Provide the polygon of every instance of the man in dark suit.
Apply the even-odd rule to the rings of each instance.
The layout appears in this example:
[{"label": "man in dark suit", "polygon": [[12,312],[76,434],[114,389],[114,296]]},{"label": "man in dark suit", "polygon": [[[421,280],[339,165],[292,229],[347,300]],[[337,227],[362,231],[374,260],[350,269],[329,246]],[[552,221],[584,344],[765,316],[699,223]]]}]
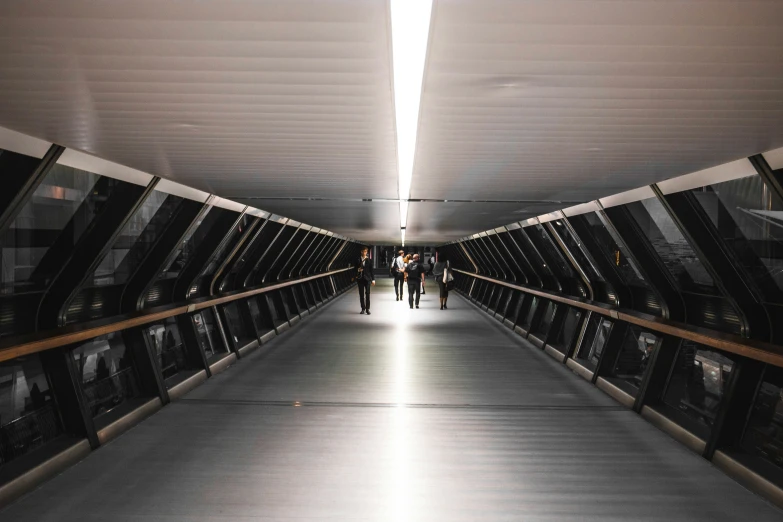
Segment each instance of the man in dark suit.
[{"label": "man in dark suit", "polygon": [[375,285],[372,261],[368,256],[368,248],[364,247],[361,251],[361,256],[357,261],[355,265],[357,272],[356,276],[358,285],[361,309],[360,314],[365,314],[370,315],[370,287]]}]

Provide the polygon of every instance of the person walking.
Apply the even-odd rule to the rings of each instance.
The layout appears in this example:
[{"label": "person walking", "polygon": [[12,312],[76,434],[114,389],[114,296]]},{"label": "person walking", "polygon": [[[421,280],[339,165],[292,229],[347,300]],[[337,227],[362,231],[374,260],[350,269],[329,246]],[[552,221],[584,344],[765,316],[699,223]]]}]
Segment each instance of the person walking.
[{"label": "person walking", "polygon": [[368,248],[364,247],[361,251],[361,256],[355,264],[357,275],[356,277],[358,286],[361,310],[360,314],[365,314],[370,315],[370,286],[374,286],[375,282],[373,270],[372,261],[368,256]]},{"label": "person walking", "polygon": [[438,255],[438,260],[434,265],[433,274],[438,284],[440,293],[440,300],[441,310],[447,309],[448,289],[447,283],[448,273],[451,270],[449,261],[447,255],[439,252]]},{"label": "person walking", "polygon": [[435,257],[431,255],[429,259],[429,266],[428,275],[433,275],[433,273],[435,262]]},{"label": "person walking", "polygon": [[[403,260],[405,269],[408,265],[410,263],[412,259],[412,255],[410,253],[406,253],[408,254],[405,254]],[[403,271],[404,282],[407,286],[408,276],[407,272]]]},{"label": "person walking", "polygon": [[400,250],[397,257],[392,261],[394,273],[394,285],[396,301],[403,301],[404,274],[405,263],[404,258],[404,251]]},{"label": "person walking", "polygon": [[419,261],[419,255],[415,254],[410,262],[405,269],[405,272],[407,276],[408,290],[408,300],[411,310],[414,306],[414,293],[415,295],[415,305],[418,310],[419,306],[420,298],[420,293],[425,281],[425,271],[423,266]]}]

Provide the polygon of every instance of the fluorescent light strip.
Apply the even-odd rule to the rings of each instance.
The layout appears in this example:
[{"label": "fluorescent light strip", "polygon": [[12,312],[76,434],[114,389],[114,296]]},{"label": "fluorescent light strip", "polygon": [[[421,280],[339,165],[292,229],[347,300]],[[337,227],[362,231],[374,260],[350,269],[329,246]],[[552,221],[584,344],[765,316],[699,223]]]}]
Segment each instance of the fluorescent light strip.
[{"label": "fluorescent light strip", "polygon": [[398,186],[400,202],[400,227],[406,227],[408,206],[415,153],[421,95],[432,8],[432,0],[391,0],[392,61],[393,67],[398,159]]}]

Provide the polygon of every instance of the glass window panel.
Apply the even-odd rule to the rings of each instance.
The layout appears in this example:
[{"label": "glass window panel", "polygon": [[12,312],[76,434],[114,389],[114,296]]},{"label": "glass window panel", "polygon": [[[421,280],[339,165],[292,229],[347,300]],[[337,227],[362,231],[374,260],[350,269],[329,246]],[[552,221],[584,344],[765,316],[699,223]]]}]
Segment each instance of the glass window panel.
[{"label": "glass window panel", "polygon": [[566,350],[570,347],[575,335],[576,335],[579,327],[583,312],[577,308],[569,307],[566,312],[562,327],[554,334],[554,338],[550,344],[561,349]]},{"label": "glass window panel", "polygon": [[140,392],[131,355],[127,349],[120,333],[113,333],[87,342],[74,349],[72,353],[78,372],[81,377],[81,387],[91,414],[96,417],[112,410],[121,405],[130,399],[140,396]]},{"label": "glass window panel", "polygon": [[550,328],[555,314],[556,306],[552,301],[547,301],[545,309],[538,324],[536,326],[534,333],[540,338],[544,338],[547,334]]},{"label": "glass window panel", "polygon": [[713,425],[724,393],[733,369],[733,361],[724,355],[697,343],[689,341],[683,341],[677,356],[664,397],[664,402],[682,412],[686,415],[709,427]]},{"label": "glass window panel", "polygon": [[655,198],[650,198],[645,200],[632,203],[627,206],[635,220],[651,243],[666,267],[683,290],[710,293],[714,295],[719,295],[711,277],[702,263],[690,245],[682,235],[674,222],[659,200]]},{"label": "glass window panel", "polygon": [[553,227],[575,259],[580,267],[591,281],[606,281],[596,268],[594,263],[581,241],[575,234],[571,228],[562,220],[557,220],[552,223]]},{"label": "glass window panel", "polygon": [[175,196],[169,196],[163,192],[154,191],[145,201],[125,226],[109,252],[94,272],[92,278],[92,286],[100,286],[125,283],[144,257],[153,243],[165,229],[182,199]]},{"label": "glass window panel", "polygon": [[760,385],[742,441],[742,448],[749,453],[760,457],[783,469],[783,369],[770,366],[765,370],[764,376]]},{"label": "glass window panel", "polygon": [[778,303],[783,302],[783,229],[783,202],[766,186],[758,175],[754,175],[696,189],[692,191],[696,199],[719,233],[727,246],[734,252],[737,260],[745,269],[765,295],[768,300]]},{"label": "glass window panel", "polygon": [[564,276],[572,278],[576,278],[576,274],[574,273],[572,268],[550,236],[542,225],[537,224],[525,228],[524,231],[529,234],[534,241],[542,251],[541,253],[546,257],[549,262],[555,265]]},{"label": "glass window panel", "polygon": [[56,164],[47,175],[24,206],[0,241],[2,249],[2,292],[8,294],[45,288],[53,275],[52,271],[60,267],[61,259],[46,266],[38,267],[49,250],[58,240],[64,248],[74,246],[101,207],[113,187],[119,182],[105,178],[102,183],[97,183],[102,177],[92,173]]},{"label": "glass window panel", "polygon": [[57,437],[62,431],[58,410],[46,375],[38,357],[34,355],[23,357],[0,363],[0,466],[5,464],[37,448]]},{"label": "glass window panel", "polygon": [[164,379],[169,379],[189,368],[188,359],[186,349],[178,328],[176,318],[172,317],[167,319],[162,323],[156,324],[145,328],[146,333],[153,351],[155,354]]},{"label": "glass window panel", "polygon": [[224,305],[225,315],[229,324],[229,330],[228,334],[233,337],[236,346],[242,347],[256,339],[256,334],[254,330],[254,325],[246,324],[245,320],[238,307],[238,303],[235,302]]},{"label": "glass window panel", "polygon": [[[249,298],[247,302],[250,309],[251,316],[255,324],[256,330],[260,335],[263,335],[272,330],[273,330],[273,326],[269,322],[268,314],[260,308],[257,298]],[[266,306],[264,302],[262,306]]]},{"label": "glass window panel", "polygon": [[212,275],[225,260],[228,255],[242,235],[256,218],[248,214],[243,214],[238,224],[233,227],[226,240],[220,246],[211,258],[209,262],[202,272],[200,276]]},{"label": "glass window panel", "polygon": [[226,348],[223,344],[220,334],[217,329],[214,313],[211,309],[205,309],[200,312],[194,314],[192,317],[198,340],[205,353],[208,360],[216,356],[226,352]]},{"label": "glass window panel", "polygon": [[206,234],[211,226],[214,222],[214,213],[216,212],[214,207],[209,207],[198,219],[188,231],[176,251],[170,258],[168,263],[157,278],[162,279],[176,278],[187,263],[190,258],[195,252],[198,245]]},{"label": "glass window panel", "polygon": [[531,296],[529,307],[528,307],[521,325],[523,328],[528,329],[532,323],[534,314],[537,307],[539,303],[540,298],[537,296]]},{"label": "glass window panel", "polygon": [[604,225],[597,213],[588,213],[571,219],[582,219],[589,227],[593,238],[601,250],[600,253],[615,266],[623,281],[630,285],[635,285],[650,289],[649,285],[644,278],[641,272],[632,259],[621,245],[623,243],[615,236],[615,232]]},{"label": "glass window panel", "polygon": [[630,325],[627,330],[612,371],[612,377],[627,383],[637,389],[640,388],[643,379],[649,362],[655,348],[661,340],[660,336],[644,330],[640,326]]},{"label": "glass window panel", "polygon": [[588,327],[577,354],[577,358],[587,363],[590,368],[595,368],[599,361],[610,333],[613,322],[597,314],[592,314],[588,324]]}]

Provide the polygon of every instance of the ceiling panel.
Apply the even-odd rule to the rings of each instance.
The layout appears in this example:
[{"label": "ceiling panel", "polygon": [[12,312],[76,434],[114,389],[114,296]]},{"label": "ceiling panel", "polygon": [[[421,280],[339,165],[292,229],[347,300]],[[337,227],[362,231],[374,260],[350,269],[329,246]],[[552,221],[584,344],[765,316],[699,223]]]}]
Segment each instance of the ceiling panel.
[{"label": "ceiling panel", "polygon": [[670,1],[492,0],[436,0],[424,86],[412,197],[425,199],[530,200],[589,200],[783,146],[783,34],[778,29],[783,22],[783,2]]},{"label": "ceiling panel", "polygon": [[107,159],[223,196],[396,198],[396,156],[391,85],[388,8],[385,0],[114,0],[108,3],[83,0],[8,0],[0,3],[0,125],[101,156]]},{"label": "ceiling panel", "polygon": [[467,235],[537,216],[563,207],[564,205],[556,203],[480,202],[410,202],[409,207],[408,224],[406,228],[406,243],[436,245],[463,237]]},{"label": "ceiling panel", "polygon": [[312,200],[277,200],[237,199],[237,201],[271,212],[277,213],[304,223],[327,229],[357,240],[373,244],[400,244],[399,215],[399,203],[395,201]]}]

